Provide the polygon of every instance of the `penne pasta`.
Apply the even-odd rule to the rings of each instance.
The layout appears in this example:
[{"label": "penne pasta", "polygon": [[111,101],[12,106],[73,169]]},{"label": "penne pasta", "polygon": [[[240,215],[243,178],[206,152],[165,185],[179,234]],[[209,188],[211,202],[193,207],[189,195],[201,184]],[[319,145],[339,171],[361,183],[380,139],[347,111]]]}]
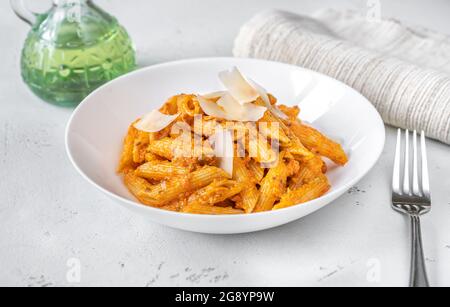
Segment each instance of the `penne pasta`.
[{"label": "penne pasta", "polygon": [[191,206],[202,205],[207,205],[212,206],[218,203],[224,202],[226,200],[240,193],[244,187],[243,184],[230,180],[227,179],[223,180],[213,181],[210,185],[198,190],[194,193],[188,198],[188,203],[186,207],[187,209]]},{"label": "penne pasta", "polygon": [[141,165],[141,166],[136,169],[135,174],[140,177],[148,179],[156,180],[160,180],[169,179],[173,177],[178,176],[186,175],[189,173],[189,169],[185,167],[177,165],[171,162],[165,161],[152,161]]},{"label": "penne pasta", "polygon": [[261,164],[256,161],[252,159],[248,162],[248,167],[254,177],[258,183],[261,182],[265,175],[265,170],[261,165]]},{"label": "penne pasta", "polygon": [[137,135],[138,132],[136,128],[134,128],[134,122],[129,128],[127,134],[125,138],[123,147],[117,172],[122,173],[126,172],[127,170],[132,169],[136,166],[133,160],[133,152],[135,139]]},{"label": "penne pasta", "polygon": [[171,160],[174,158],[173,147],[174,140],[170,138],[167,137],[160,140],[156,140],[151,142],[149,146],[147,147],[147,151],[156,155],[162,157],[166,159]]},{"label": "penne pasta", "polygon": [[279,162],[275,167],[271,168],[263,180],[261,184],[260,192],[260,196],[254,211],[259,212],[270,211],[273,207],[275,202],[279,199],[286,189],[286,186],[288,170],[284,160],[280,158]]},{"label": "penne pasta", "polygon": [[322,196],[331,188],[326,177],[323,175],[315,179],[309,183],[304,185],[298,189],[289,191],[281,197],[280,203],[274,206],[272,210],[277,210],[289,207],[307,202],[313,200]]},{"label": "penne pasta", "polygon": [[297,172],[292,175],[290,188],[295,189],[300,188],[303,184],[307,184],[316,178],[321,177],[326,171],[326,165],[320,157],[317,156],[312,159],[305,161],[300,164]]},{"label": "penne pasta", "polygon": [[147,148],[149,143],[149,133],[141,131],[137,131],[137,133],[133,146],[133,162],[137,164],[139,164],[145,162],[145,156],[147,152]]},{"label": "penne pasta", "polygon": [[[216,215],[229,214],[248,214],[282,209],[320,197],[328,191],[330,187],[326,174],[327,166],[322,157],[330,159],[338,165],[343,165],[349,160],[341,146],[313,128],[306,126],[298,118],[301,109],[277,104],[277,99],[268,93],[268,102],[264,89],[252,90],[253,85],[243,86],[249,91],[243,95],[238,91],[242,84],[234,87],[235,96],[228,92],[219,92],[202,96],[183,94],[169,98],[159,110],[161,116],[160,131],[150,133],[142,131],[131,125],[124,140],[117,172],[122,174],[126,187],[142,204],[169,211],[196,214]],[[218,138],[220,130],[232,132],[226,143]],[[176,115],[170,123],[165,115]],[[230,149],[226,156],[220,156],[225,149]],[[239,78],[239,82],[245,82],[245,78]],[[243,104],[234,97],[239,97]]]},{"label": "penne pasta", "polygon": [[247,213],[253,212],[257,203],[260,194],[256,186],[256,180],[251,171],[247,167],[242,158],[236,157],[234,159],[234,171],[233,178],[238,182],[242,183],[245,187],[240,194],[242,198],[239,200],[243,203],[239,207]]},{"label": "penne pasta", "polygon": [[178,95],[177,95],[168,99],[164,104],[159,110],[161,113],[169,115],[174,115],[179,113],[178,108],[178,102],[177,104],[178,99]]},{"label": "penne pasta", "polygon": [[186,121],[186,117],[188,117],[193,118],[195,115],[202,114],[202,111],[200,106],[195,96],[196,95],[186,95],[182,94],[184,95],[179,95],[177,98],[177,109],[178,111]]},{"label": "penne pasta", "polygon": [[250,133],[248,141],[248,149],[249,157],[254,158],[257,162],[267,166],[268,167],[277,161],[279,155],[272,148],[267,139],[262,136],[259,132],[254,130],[250,130]]},{"label": "penne pasta", "polygon": [[284,131],[280,125],[278,121],[275,121],[274,117],[270,115],[270,112],[266,112],[263,118],[259,122],[259,131],[264,137],[269,138],[277,141],[284,146],[291,146],[291,141]]},{"label": "penne pasta", "polygon": [[146,180],[137,176],[136,176],[134,172],[127,172],[129,173],[125,174],[124,179],[125,184],[130,192],[142,203],[149,206],[156,206],[154,201],[151,199],[147,199],[143,194],[148,190],[152,189],[152,185]]},{"label": "penne pasta", "polygon": [[167,205],[173,201],[178,200],[184,197],[188,197],[191,193],[210,184],[215,180],[225,179],[229,176],[226,172],[216,167],[205,166],[205,167],[186,176],[181,176],[162,182],[144,190],[140,190],[136,195],[139,200],[143,199],[145,204],[150,204],[151,206],[160,207]]},{"label": "penne pasta", "polygon": [[161,158],[156,155],[152,153],[147,151],[145,155],[145,162],[160,161]]},{"label": "penne pasta", "polygon": [[295,175],[299,173],[300,169],[300,165],[299,161],[292,159],[287,163],[287,165],[288,175],[286,176],[290,177]]},{"label": "penne pasta", "polygon": [[305,147],[297,136],[291,131],[290,127],[290,123],[286,124],[280,119],[271,112],[266,112],[267,120],[274,122],[278,122],[281,128],[286,134],[290,140],[290,146],[287,147],[290,153],[299,157],[305,160],[313,158],[314,154]]},{"label": "penne pasta", "polygon": [[344,165],[348,162],[348,158],[341,145],[331,140],[312,127],[306,126],[297,120],[292,122],[291,130],[292,130],[309,150],[315,153],[328,158],[334,162],[339,165]]},{"label": "penne pasta", "polygon": [[290,107],[283,105],[279,105],[278,108],[281,111],[285,114],[292,120],[297,120],[300,113],[300,109],[298,106]]}]

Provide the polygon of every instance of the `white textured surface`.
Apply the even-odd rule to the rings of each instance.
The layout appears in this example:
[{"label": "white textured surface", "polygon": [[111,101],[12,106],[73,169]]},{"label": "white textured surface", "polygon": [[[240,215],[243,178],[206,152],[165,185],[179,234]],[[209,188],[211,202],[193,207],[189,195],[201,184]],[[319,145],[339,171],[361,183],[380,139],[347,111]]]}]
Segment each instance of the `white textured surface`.
[{"label": "white textured surface", "polygon": [[[382,158],[374,170],[356,187],[334,204],[300,221],[266,232],[235,236],[210,236],[181,232],[153,224],[117,206],[83,181],[71,167],[65,155],[63,142],[64,128],[71,110],[57,108],[41,102],[27,91],[19,76],[19,52],[28,29],[9,11],[7,0],[0,3],[0,48],[3,61],[0,73],[0,249],[0,285],[42,286],[47,285],[72,286],[66,279],[68,258],[78,258],[81,262],[81,285],[179,285],[190,286],[203,285],[240,286],[275,285],[344,285],[389,285],[402,286],[407,284],[409,265],[409,227],[406,219],[389,208],[389,187],[394,139],[393,129],[389,129],[387,144]],[[200,0],[128,1],[127,6],[120,0],[96,1],[118,17],[131,33],[138,47],[141,65],[188,57],[230,55],[233,39],[240,25],[261,9],[272,8],[292,9],[297,12],[310,12],[326,6],[365,9],[366,1],[247,0],[243,1]],[[430,141],[429,150],[434,202],[433,212],[423,219],[424,240],[430,279],[434,285],[450,286],[450,179],[449,146]],[[382,1],[383,14],[450,34],[449,1],[435,0],[432,5],[418,0]],[[381,276],[380,283],[372,283],[367,278],[369,270],[379,260]]]}]

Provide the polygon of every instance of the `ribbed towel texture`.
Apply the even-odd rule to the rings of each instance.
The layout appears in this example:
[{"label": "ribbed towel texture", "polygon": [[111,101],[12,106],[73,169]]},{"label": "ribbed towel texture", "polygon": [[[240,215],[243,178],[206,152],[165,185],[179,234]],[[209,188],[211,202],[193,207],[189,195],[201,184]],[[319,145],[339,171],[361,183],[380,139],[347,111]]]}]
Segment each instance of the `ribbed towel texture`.
[{"label": "ribbed towel texture", "polygon": [[409,129],[424,130],[429,137],[450,144],[450,37],[427,30],[409,28],[393,20],[372,21],[354,12],[327,10],[310,17],[303,16],[281,11],[266,11],[256,16],[243,26],[235,42],[234,55],[238,57],[247,57],[264,59],[294,64],[326,74],[347,84],[363,94],[378,110],[387,124]]}]

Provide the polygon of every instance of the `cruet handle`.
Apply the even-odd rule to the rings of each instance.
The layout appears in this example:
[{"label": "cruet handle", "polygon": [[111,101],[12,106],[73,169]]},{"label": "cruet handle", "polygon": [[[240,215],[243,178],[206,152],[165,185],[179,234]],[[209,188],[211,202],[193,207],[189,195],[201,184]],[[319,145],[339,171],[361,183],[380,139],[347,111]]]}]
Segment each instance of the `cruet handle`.
[{"label": "cruet handle", "polygon": [[32,26],[35,24],[37,18],[37,14],[30,11],[26,6],[24,2],[24,0],[10,0],[10,3],[12,8],[18,17],[25,22]]}]

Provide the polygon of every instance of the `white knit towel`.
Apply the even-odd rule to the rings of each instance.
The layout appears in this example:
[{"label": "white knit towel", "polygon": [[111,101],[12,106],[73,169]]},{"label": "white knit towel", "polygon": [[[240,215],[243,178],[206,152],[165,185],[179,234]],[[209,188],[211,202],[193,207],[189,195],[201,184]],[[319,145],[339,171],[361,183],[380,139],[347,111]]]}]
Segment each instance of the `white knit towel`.
[{"label": "white knit towel", "polygon": [[372,21],[354,12],[341,12],[333,10],[327,10],[316,14],[313,18],[280,11],[269,11],[259,14],[243,26],[235,42],[234,55],[238,57],[249,57],[266,59],[294,64],[323,73],[339,80],[354,88],[365,96],[374,104],[387,124],[409,129],[424,130],[429,137],[450,144],[450,37],[422,29],[409,28],[393,20]]}]

